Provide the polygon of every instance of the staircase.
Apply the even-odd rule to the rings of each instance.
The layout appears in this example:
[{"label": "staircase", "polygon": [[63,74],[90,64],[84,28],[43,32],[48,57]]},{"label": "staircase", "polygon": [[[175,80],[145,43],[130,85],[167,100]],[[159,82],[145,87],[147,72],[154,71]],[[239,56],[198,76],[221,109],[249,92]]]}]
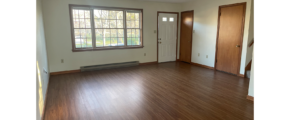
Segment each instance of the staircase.
[{"label": "staircase", "polygon": [[[246,74],[245,72],[246,77],[250,79],[251,69],[251,65],[252,59],[247,66],[245,68]],[[252,39],[252,40],[248,46],[248,47],[252,47],[252,46],[254,43],[254,39]]]}]

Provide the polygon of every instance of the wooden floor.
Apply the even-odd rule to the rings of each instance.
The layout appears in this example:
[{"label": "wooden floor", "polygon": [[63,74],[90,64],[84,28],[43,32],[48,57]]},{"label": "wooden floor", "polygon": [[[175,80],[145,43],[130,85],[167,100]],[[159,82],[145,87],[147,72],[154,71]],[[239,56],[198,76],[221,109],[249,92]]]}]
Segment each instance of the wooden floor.
[{"label": "wooden floor", "polygon": [[165,63],[140,66],[88,72],[67,74],[51,76],[48,90],[45,114],[45,120],[244,120],[253,119],[253,102],[246,99],[249,83],[249,79],[236,76],[180,62]]}]

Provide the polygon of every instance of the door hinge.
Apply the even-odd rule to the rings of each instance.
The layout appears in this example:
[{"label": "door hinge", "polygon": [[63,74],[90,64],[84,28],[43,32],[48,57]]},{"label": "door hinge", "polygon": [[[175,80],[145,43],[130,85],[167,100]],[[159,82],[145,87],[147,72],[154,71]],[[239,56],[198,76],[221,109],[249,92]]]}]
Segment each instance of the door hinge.
[{"label": "door hinge", "polygon": [[217,60],[216,58],[216,62],[217,64]]},{"label": "door hinge", "polygon": [[220,11],[219,16],[221,16],[221,12]]}]

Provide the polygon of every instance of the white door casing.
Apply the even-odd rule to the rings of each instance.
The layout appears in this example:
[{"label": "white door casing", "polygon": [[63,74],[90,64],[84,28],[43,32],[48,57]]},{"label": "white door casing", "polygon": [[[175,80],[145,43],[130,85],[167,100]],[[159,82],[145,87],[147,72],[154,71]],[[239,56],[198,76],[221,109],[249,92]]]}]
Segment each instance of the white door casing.
[{"label": "white door casing", "polygon": [[159,13],[158,20],[158,44],[158,63],[162,62],[175,61],[176,61],[176,48],[177,34],[176,36],[177,28],[177,14],[161,13]]}]

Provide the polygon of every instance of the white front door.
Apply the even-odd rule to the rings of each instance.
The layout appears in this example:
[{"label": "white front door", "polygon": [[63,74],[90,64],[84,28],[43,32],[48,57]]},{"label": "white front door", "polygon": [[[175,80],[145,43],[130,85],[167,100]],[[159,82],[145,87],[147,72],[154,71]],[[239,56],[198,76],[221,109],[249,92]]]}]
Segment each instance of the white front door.
[{"label": "white front door", "polygon": [[161,62],[176,61],[176,54],[177,28],[177,14],[159,13],[158,20],[158,59],[159,64]]}]

